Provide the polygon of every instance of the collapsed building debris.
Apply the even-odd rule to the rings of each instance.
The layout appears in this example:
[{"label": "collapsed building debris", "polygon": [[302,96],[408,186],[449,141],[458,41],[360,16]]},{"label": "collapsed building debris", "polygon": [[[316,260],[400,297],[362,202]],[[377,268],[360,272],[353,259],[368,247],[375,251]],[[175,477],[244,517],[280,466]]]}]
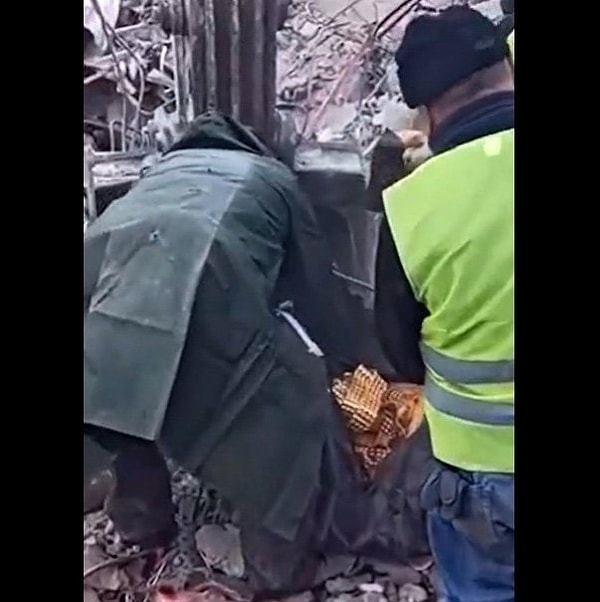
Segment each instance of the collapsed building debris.
[{"label": "collapsed building debris", "polygon": [[[204,68],[192,74],[190,36],[183,33],[189,22],[183,15],[192,3],[154,0],[84,0],[84,225],[129,188],[151,156],[170,144],[190,117],[220,98],[232,112],[242,114],[241,90],[217,75],[215,60],[235,70],[231,62],[233,44],[226,53],[205,54]],[[295,1],[291,3],[287,17],[277,35],[277,65],[273,54],[272,70],[277,69],[276,90],[271,103],[264,102],[272,89],[265,69],[249,73],[261,93],[248,103],[247,121],[275,136],[284,126],[269,122],[268,108],[276,104],[281,114],[291,116],[292,128],[282,136],[295,139],[311,139],[321,143],[353,143],[366,158],[385,130],[405,130],[413,117],[401,101],[391,56],[404,22],[422,3],[408,2],[409,11],[395,19],[366,22],[349,17],[359,1],[349,2],[338,11],[327,11],[324,2]],[[235,518],[214,493],[207,491],[192,477],[173,467],[173,492],[182,532],[175,551],[158,562],[123,545],[103,512],[84,517],[85,594],[90,600],[129,599],[185,600],[174,590],[156,590],[156,584],[166,578],[180,586],[194,577],[213,580],[219,576],[238,580],[243,573],[243,561],[235,534]],[[422,602],[433,595],[430,559],[411,566],[388,566],[361,558],[323,559],[323,580],[311,591],[300,594],[296,601],[317,599],[333,602]],[[231,589],[195,589],[196,600],[218,597],[232,600]],[[210,33],[218,21],[206,21],[204,29]],[[366,276],[355,283],[359,289],[371,280]],[[228,13],[214,13],[221,26]],[[267,26],[276,29],[281,23],[276,18]],[[231,25],[234,32],[243,26],[238,22]],[[238,73],[249,71],[238,63]],[[192,90],[202,91],[203,96],[193,96]],[[244,585],[236,582],[236,591],[242,591]],[[207,0],[205,6],[217,6]]]},{"label": "collapsed building debris", "polygon": [[[264,0],[241,4],[236,0],[217,3],[211,0],[84,0],[84,225],[113,200],[122,195],[139,175],[144,159],[169,145],[192,116],[212,106],[233,114],[279,144],[293,144],[301,139],[353,141],[367,157],[382,133],[388,129],[397,131],[409,128],[413,115],[402,102],[391,56],[408,18],[417,11],[437,10],[451,4],[453,0],[409,0],[395,10],[396,3],[387,0],[373,3],[378,8],[373,23],[357,12],[364,0],[347,1],[331,14],[328,0],[279,0],[277,11],[265,10]],[[494,19],[501,14],[498,0],[472,3]],[[280,116],[278,125],[275,113],[275,102]]]}]

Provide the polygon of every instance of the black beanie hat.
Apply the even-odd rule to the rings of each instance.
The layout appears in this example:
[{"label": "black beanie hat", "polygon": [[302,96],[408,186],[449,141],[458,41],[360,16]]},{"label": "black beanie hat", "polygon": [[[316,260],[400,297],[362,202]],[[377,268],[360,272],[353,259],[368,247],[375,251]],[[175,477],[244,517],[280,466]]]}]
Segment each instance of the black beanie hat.
[{"label": "black beanie hat", "polygon": [[465,6],[453,6],[435,15],[425,15],[417,17],[408,24],[403,40],[395,55],[400,86],[405,101],[410,108],[428,104],[440,96],[452,87],[475,72],[502,61],[509,56],[509,49],[504,37],[493,23],[478,11]]}]

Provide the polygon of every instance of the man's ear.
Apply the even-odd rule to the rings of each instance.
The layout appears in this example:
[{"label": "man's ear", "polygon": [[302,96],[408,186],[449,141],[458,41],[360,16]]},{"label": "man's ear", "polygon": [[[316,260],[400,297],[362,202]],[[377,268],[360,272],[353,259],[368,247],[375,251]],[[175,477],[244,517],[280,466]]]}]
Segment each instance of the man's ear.
[{"label": "man's ear", "polygon": [[403,160],[406,172],[410,173],[429,158],[433,155],[429,146],[427,137],[422,131],[414,130],[406,130],[398,134],[404,146]]}]

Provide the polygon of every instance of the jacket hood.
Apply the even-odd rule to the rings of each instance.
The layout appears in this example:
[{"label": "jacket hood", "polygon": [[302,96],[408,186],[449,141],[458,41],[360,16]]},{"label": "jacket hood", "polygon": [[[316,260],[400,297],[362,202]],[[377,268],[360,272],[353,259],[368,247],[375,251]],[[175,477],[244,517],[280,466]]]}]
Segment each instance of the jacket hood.
[{"label": "jacket hood", "polygon": [[167,150],[165,154],[180,150],[195,149],[213,149],[245,151],[262,156],[273,157],[273,153],[260,140],[251,130],[229,116],[214,112],[208,112],[199,116],[190,123],[182,137]]}]

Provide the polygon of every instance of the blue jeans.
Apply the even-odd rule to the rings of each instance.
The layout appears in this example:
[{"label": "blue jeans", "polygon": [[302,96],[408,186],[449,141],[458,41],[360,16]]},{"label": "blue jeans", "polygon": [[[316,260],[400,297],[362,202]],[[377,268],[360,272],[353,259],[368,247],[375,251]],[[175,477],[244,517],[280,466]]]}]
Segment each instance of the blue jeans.
[{"label": "blue jeans", "polygon": [[463,472],[441,465],[426,483],[423,492],[423,502],[428,512],[428,528],[430,541],[440,581],[441,594],[450,602],[514,602],[514,475]]}]

